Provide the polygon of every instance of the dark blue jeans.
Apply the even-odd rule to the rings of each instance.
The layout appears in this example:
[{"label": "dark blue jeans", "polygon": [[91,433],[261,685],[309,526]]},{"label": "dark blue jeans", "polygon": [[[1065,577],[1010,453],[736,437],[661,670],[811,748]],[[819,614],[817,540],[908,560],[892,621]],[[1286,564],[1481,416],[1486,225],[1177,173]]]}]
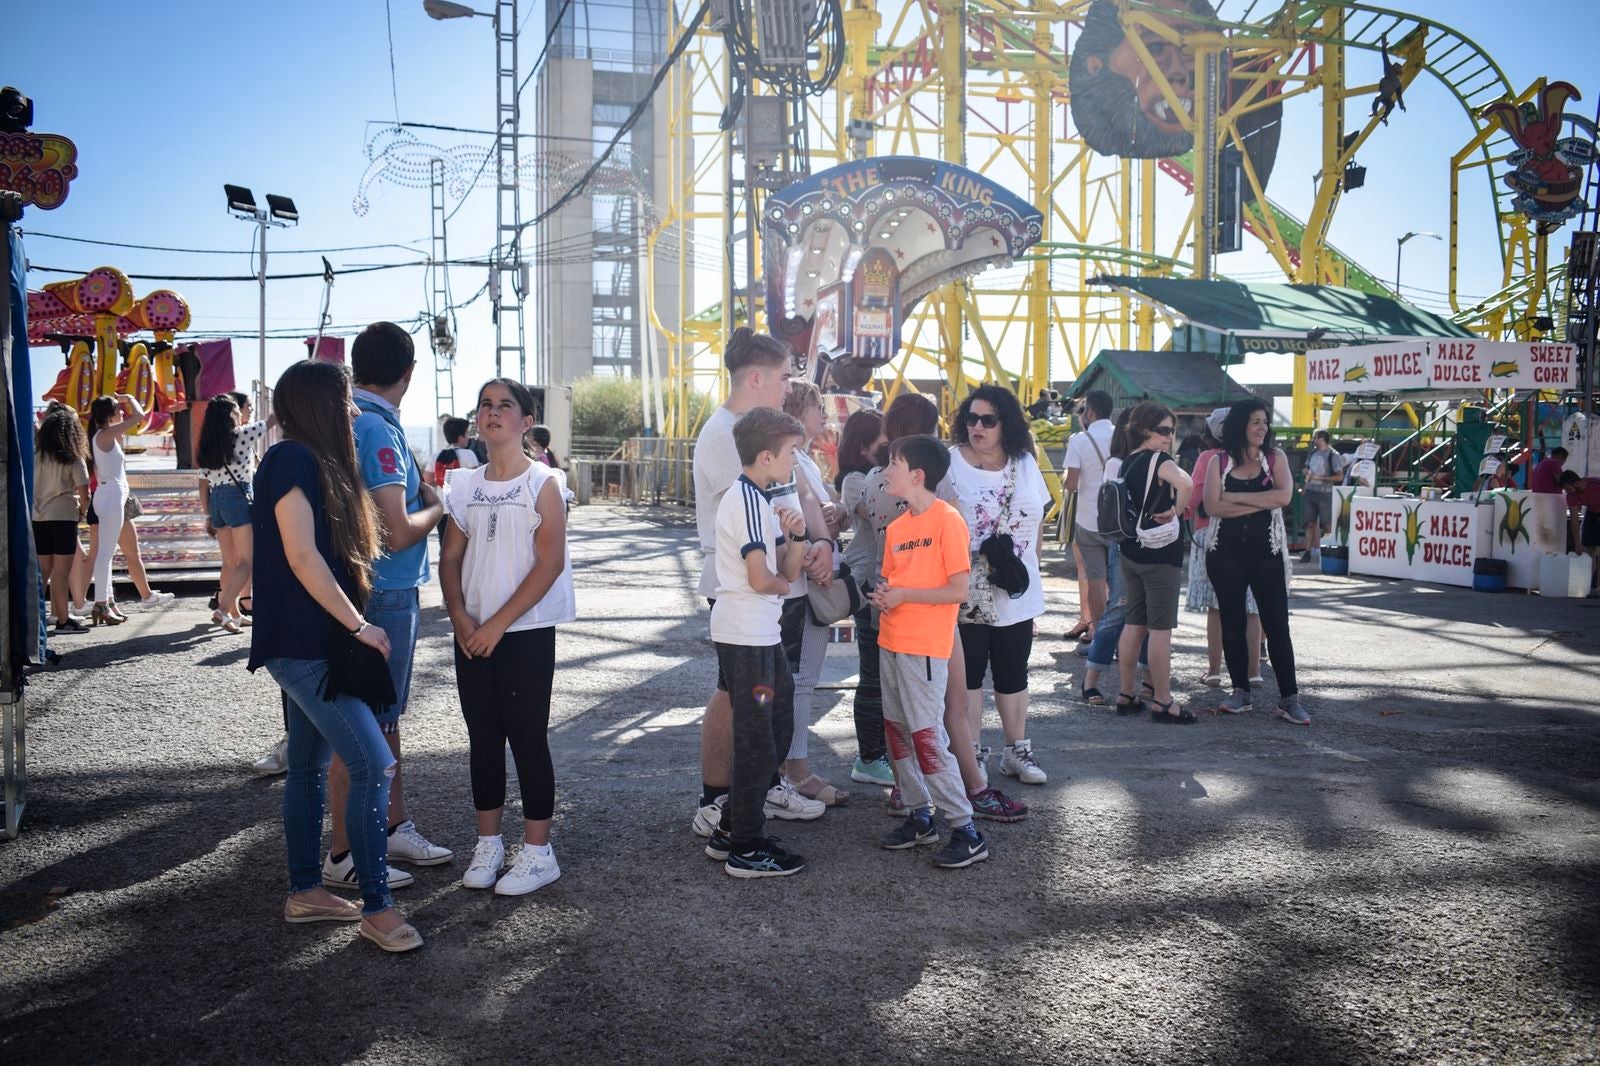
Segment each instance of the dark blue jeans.
[{"label": "dark blue jeans", "polygon": [[[1121,569],[1119,548],[1113,544],[1109,551],[1107,610],[1095,627],[1095,635],[1088,648],[1087,661],[1089,667],[1104,672],[1112,668],[1121,634],[1125,624],[1126,606],[1126,582]],[[1147,641],[1141,648],[1140,663],[1147,665]]]},{"label": "dark blue jeans", "polygon": [[287,771],[283,809],[291,893],[309,890],[321,884],[321,841],[327,771],[335,751],[349,770],[350,786],[345,812],[345,824],[363,898],[363,913],[372,914],[389,907],[392,901],[387,885],[387,821],[390,784],[395,760],[375,717],[367,704],[347,695],[328,702],[320,695],[328,675],[327,661],[277,658],[266,661],[265,667],[287,696]]}]

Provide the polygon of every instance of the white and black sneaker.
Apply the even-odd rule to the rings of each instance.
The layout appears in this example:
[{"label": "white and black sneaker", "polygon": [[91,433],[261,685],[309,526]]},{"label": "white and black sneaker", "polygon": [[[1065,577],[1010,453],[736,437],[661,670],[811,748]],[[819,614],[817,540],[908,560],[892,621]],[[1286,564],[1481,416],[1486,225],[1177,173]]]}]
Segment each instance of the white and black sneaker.
[{"label": "white and black sneaker", "polygon": [[764,812],[767,817],[788,820],[814,820],[822,817],[828,808],[824,802],[802,796],[787,780],[782,780],[778,785],[768,790],[764,805]]},{"label": "white and black sneaker", "polygon": [[710,837],[719,825],[727,795],[716,796],[712,803],[699,807],[692,821],[691,828],[695,835],[702,837]]},{"label": "white and black sneaker", "polygon": [[[325,859],[322,876],[323,885],[327,888],[360,891],[360,881],[354,865],[353,856],[347,853],[341,861],[335,863],[330,853]],[[387,885],[390,890],[411,886],[415,880],[412,874],[390,865],[387,869]]]},{"label": "white and black sneaker", "polygon": [[390,862],[400,861],[420,866],[432,866],[449,862],[453,857],[453,850],[429,842],[416,828],[414,822],[409,819],[390,830],[387,846],[387,857]]},{"label": "white and black sneaker", "polygon": [[731,876],[744,879],[787,876],[798,872],[804,868],[805,860],[800,856],[785,850],[774,838],[767,838],[744,852],[731,851],[724,865],[725,872]]}]

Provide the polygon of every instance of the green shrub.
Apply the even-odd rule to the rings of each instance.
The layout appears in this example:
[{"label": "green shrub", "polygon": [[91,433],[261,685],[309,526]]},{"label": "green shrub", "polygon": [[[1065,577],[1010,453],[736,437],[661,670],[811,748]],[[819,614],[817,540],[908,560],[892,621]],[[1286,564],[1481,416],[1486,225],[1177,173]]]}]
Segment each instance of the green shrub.
[{"label": "green shrub", "polygon": [[[637,380],[608,377],[584,377],[573,382],[573,436],[583,438],[603,438],[618,443],[628,438],[643,435],[640,386]],[[716,402],[709,394],[694,392],[688,398],[690,425],[698,426]]]}]

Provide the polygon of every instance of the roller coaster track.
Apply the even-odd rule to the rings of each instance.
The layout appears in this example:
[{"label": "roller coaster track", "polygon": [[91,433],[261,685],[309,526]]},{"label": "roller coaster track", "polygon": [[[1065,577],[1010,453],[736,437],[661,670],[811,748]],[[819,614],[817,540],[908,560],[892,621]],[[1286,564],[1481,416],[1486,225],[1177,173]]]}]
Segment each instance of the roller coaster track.
[{"label": "roller coaster track", "polygon": [[[1265,6],[1260,0],[1246,0],[1232,5],[1222,0],[1216,19],[1196,19],[1199,24],[1244,39],[1280,40],[1292,35],[1299,43],[1380,52],[1386,38],[1392,58],[1421,45],[1424,49],[1423,69],[1439,80],[1458,101],[1476,130],[1487,127],[1479,113],[1490,103],[1514,99],[1514,90],[1498,64],[1472,39],[1433,19],[1361,3],[1337,3],[1324,0],[1292,0],[1253,20],[1254,13]],[[1004,8],[993,0],[974,0],[967,7],[978,27],[980,37],[989,33],[989,47],[1005,56],[997,65],[1016,69],[1048,63],[1065,72],[1066,55],[1040,51],[1026,25],[1004,18]],[[1498,124],[1480,148],[1494,208],[1502,258],[1507,252],[1506,216],[1514,193],[1502,180],[1508,170],[1502,161],[1517,146]],[[1371,273],[1329,245],[1325,247],[1331,259],[1343,266],[1346,286],[1378,293],[1391,292]],[[1289,247],[1290,261],[1298,263],[1298,244],[1306,224],[1269,198],[1264,204]],[[1193,190],[1192,155],[1159,161],[1163,172]],[[1260,239],[1266,236],[1253,221],[1245,227]],[[1230,6],[1244,8],[1236,17],[1229,14]],[[1329,21],[1330,11],[1340,17]]]}]

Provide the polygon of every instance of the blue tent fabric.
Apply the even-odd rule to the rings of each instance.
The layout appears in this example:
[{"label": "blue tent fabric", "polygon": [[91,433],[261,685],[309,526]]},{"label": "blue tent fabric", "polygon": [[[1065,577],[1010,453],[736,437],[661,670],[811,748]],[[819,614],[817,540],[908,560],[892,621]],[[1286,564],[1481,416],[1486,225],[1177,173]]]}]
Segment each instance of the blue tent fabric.
[{"label": "blue tent fabric", "polygon": [[10,224],[4,225],[9,254],[10,321],[11,339],[9,365],[0,366],[9,383],[6,451],[13,461],[7,462],[9,594],[7,607],[11,622],[12,646],[4,650],[12,667],[11,677],[20,679],[22,663],[42,660],[46,645],[46,615],[32,536],[33,464],[33,392],[27,340],[25,258],[21,236]]}]

